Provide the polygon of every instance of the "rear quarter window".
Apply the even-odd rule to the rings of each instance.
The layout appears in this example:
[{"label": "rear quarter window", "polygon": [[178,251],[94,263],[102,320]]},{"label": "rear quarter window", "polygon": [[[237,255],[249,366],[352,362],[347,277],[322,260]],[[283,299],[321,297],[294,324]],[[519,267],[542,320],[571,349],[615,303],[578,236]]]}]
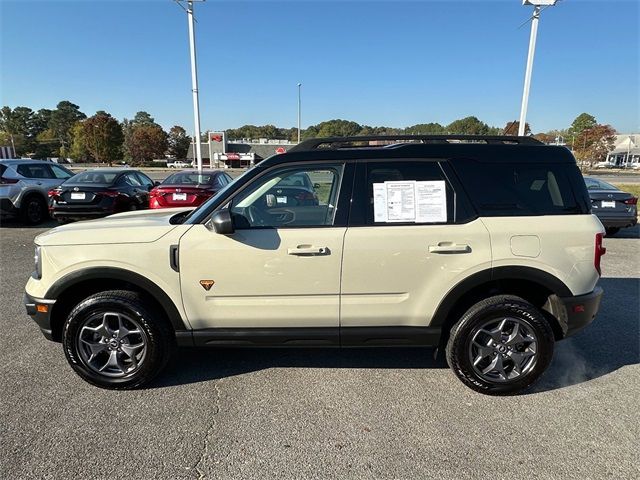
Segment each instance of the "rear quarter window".
[{"label": "rear quarter window", "polygon": [[503,163],[490,163],[461,160],[452,162],[456,171],[478,212],[482,216],[514,216],[555,215],[585,213],[583,203],[577,200],[574,190],[570,176],[575,172],[569,171],[570,166],[561,164]]}]

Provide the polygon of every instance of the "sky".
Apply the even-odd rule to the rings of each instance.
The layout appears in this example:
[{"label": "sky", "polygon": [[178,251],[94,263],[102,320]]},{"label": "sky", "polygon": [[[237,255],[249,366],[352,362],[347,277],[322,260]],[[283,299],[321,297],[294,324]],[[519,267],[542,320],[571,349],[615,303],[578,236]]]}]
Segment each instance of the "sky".
[{"label": "sky", "polygon": [[[438,122],[444,124],[472,114],[494,127],[519,118],[530,26],[531,7],[525,7],[520,0],[378,1],[233,1],[209,0],[196,4],[196,30],[202,131],[235,128],[247,124],[295,127],[297,120],[297,83],[302,82],[302,127],[339,117],[374,126],[405,127],[419,123]],[[133,117],[137,111],[146,110],[165,128],[178,124],[193,132],[193,111],[186,12],[171,0],[78,0],[68,1],[0,0],[0,104],[52,109],[61,100],[72,100],[88,115],[104,109],[120,120]],[[579,113],[586,112],[623,133],[640,132],[640,13],[638,0],[565,0],[541,13],[527,121],[535,132],[566,128]]]}]

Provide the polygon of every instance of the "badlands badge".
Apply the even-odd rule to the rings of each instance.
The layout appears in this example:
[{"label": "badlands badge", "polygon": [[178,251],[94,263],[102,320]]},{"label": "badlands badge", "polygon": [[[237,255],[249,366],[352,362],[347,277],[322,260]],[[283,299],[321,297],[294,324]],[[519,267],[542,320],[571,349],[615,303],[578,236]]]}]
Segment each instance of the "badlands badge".
[{"label": "badlands badge", "polygon": [[215,283],[214,280],[200,280],[200,285],[207,291],[209,291],[214,284]]}]

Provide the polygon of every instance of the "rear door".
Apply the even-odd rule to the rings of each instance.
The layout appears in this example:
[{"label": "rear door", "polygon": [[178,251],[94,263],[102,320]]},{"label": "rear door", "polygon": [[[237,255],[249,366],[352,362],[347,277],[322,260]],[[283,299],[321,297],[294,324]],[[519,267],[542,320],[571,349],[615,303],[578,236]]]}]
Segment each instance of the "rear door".
[{"label": "rear door", "polygon": [[488,232],[480,220],[475,218],[462,193],[455,188],[438,161],[416,160],[367,161],[358,165],[350,219],[344,246],[341,297],[341,338],[344,345],[363,340],[357,327],[427,327],[438,305],[449,290],[466,277],[476,272],[490,268],[491,252]]}]

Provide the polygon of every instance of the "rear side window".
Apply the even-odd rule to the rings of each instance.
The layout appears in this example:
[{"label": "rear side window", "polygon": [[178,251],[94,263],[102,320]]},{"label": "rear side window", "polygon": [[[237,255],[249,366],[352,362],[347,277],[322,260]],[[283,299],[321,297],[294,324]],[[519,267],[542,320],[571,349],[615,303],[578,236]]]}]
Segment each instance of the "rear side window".
[{"label": "rear side window", "polygon": [[576,200],[565,165],[549,164],[527,164],[485,163],[466,160],[452,162],[480,216],[510,216],[553,215],[575,213],[583,213]]},{"label": "rear side window", "polygon": [[17,172],[21,175],[27,178],[42,179],[53,178],[51,173],[47,166],[48,165],[36,164],[20,164],[17,168]]}]

